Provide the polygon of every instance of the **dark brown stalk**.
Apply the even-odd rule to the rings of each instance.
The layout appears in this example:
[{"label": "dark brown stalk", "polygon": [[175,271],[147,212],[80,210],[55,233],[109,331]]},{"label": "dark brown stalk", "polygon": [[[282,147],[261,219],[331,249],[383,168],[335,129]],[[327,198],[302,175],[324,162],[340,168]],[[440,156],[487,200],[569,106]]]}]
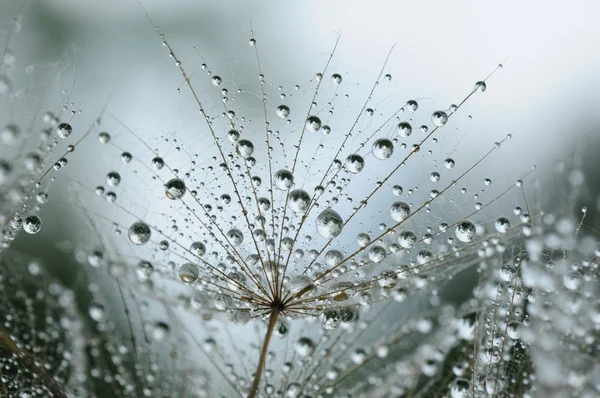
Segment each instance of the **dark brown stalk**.
[{"label": "dark brown stalk", "polygon": [[259,361],[252,385],[249,393],[248,398],[256,398],[262,375],[266,364],[266,360],[269,346],[271,338],[273,334],[278,317],[280,313],[280,308],[275,307],[271,312],[270,315],[268,328],[266,333],[261,352]]}]

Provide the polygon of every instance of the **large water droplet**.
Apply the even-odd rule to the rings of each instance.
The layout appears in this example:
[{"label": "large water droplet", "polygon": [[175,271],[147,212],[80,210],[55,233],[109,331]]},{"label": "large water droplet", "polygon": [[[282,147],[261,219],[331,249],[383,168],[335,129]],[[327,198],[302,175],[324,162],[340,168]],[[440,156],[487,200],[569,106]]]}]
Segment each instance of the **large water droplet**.
[{"label": "large water droplet", "polygon": [[294,180],[292,173],[288,170],[283,169],[276,172],[274,178],[275,185],[278,189],[283,190],[287,190],[292,187]]},{"label": "large water droplet", "polygon": [[67,138],[72,132],[72,128],[70,124],[66,123],[60,123],[57,128],[57,135],[61,138]]},{"label": "large water droplet", "polygon": [[38,233],[41,229],[42,223],[42,221],[40,217],[36,215],[31,215],[27,217],[26,217],[23,223],[23,230],[29,234],[34,234]]},{"label": "large water droplet", "polygon": [[400,222],[407,218],[410,214],[410,208],[408,204],[404,202],[400,201],[393,203],[390,209],[390,214],[393,220]]},{"label": "large water droplet", "polygon": [[311,132],[315,132],[319,131],[322,125],[321,119],[319,117],[315,116],[309,116],[306,121],[306,129]]},{"label": "large water droplet", "polygon": [[476,234],[476,229],[475,225],[471,222],[466,220],[459,223],[456,228],[455,233],[456,237],[462,242],[466,243],[470,242],[475,238]]},{"label": "large water droplet", "polygon": [[345,165],[347,170],[352,173],[358,173],[363,170],[365,164],[364,160],[360,155],[356,154],[351,154],[346,158]]},{"label": "large water droplet", "polygon": [[139,221],[132,224],[129,229],[128,232],[129,239],[133,244],[138,245],[142,245],[146,243],[150,240],[151,234],[151,230],[149,226],[141,221]]},{"label": "large water droplet", "polygon": [[186,283],[192,283],[196,281],[198,277],[199,273],[198,267],[194,264],[190,263],[187,263],[182,266],[181,267],[179,271],[179,276],[182,281]]},{"label": "large water droplet", "polygon": [[323,237],[327,239],[333,238],[337,236],[341,233],[343,226],[343,221],[340,215],[336,212],[330,208],[327,208],[318,216],[316,221],[318,233]]},{"label": "large water droplet", "polygon": [[309,194],[305,191],[301,189],[297,189],[290,192],[288,205],[291,210],[296,213],[303,213],[307,210],[310,203],[311,198]]},{"label": "large water droplet", "polygon": [[233,228],[228,231],[227,236],[227,237],[232,245],[236,246],[241,244],[242,243],[244,238],[243,234],[240,230]]},{"label": "large water droplet", "polygon": [[382,160],[388,159],[392,156],[394,149],[393,143],[387,139],[378,139],[373,145],[372,151],[375,158]]},{"label": "large water droplet", "polygon": [[290,113],[290,109],[288,106],[284,105],[279,105],[276,110],[276,113],[279,118],[284,119],[288,117]]},{"label": "large water droplet", "polygon": [[186,187],[184,182],[177,178],[175,178],[168,181],[165,185],[165,194],[168,198],[172,200],[176,200],[182,198],[186,191]]},{"label": "large water droplet", "polygon": [[439,110],[441,111],[435,111],[432,115],[431,119],[433,124],[438,127],[444,126],[447,122],[448,120],[448,116],[446,112]]}]

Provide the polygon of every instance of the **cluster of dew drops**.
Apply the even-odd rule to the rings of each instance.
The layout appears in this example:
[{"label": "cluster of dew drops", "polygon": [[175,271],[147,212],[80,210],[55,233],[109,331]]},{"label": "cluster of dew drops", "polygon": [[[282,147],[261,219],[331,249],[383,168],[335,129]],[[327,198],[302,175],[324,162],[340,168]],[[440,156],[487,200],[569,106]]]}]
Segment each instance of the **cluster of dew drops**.
[{"label": "cluster of dew drops", "polygon": [[[343,218],[332,208],[328,207],[320,213],[316,219],[317,232],[324,238],[331,239],[341,234],[344,223]],[[234,144],[236,153],[245,159],[248,164],[255,164],[253,156],[255,147],[251,140],[240,138],[240,133],[232,128],[227,134],[227,138]],[[295,213],[302,215],[310,208],[311,196],[305,189],[294,189],[288,193],[288,208]],[[150,241],[153,230],[146,222],[139,220],[129,226],[128,235],[130,242],[136,245],[143,245]],[[333,165],[338,169],[343,167],[352,174],[360,173],[365,168],[365,161],[363,157],[355,153],[347,156],[344,163],[335,158]],[[379,160],[390,159],[394,151],[394,143],[389,138],[379,138],[372,144],[372,155]],[[187,190],[185,182],[178,178],[172,178],[164,184],[164,191],[167,198],[175,201],[183,198]],[[274,172],[273,183],[276,188],[286,193],[294,186],[294,175],[287,168]],[[457,224],[455,234],[460,242],[470,242],[476,237],[476,226],[468,219]],[[323,123],[317,115],[309,115],[306,119],[304,129],[310,133],[330,134],[331,128]],[[399,222],[410,216],[410,206],[401,200],[391,204],[390,215],[394,221]],[[194,283],[199,276],[198,266],[192,263],[186,263],[179,269],[179,278],[186,283]],[[431,122],[437,128],[445,126],[449,119],[449,113],[440,109],[431,114]],[[225,234],[230,243],[236,246],[244,243],[244,234],[238,229],[232,228]],[[399,245],[406,248],[410,247],[418,240],[414,232],[406,231],[398,237]],[[403,138],[409,137],[413,131],[411,124],[402,120],[395,128],[397,135]],[[206,247],[201,241],[191,243],[190,252],[198,257],[206,254]],[[292,110],[284,103],[275,108],[276,117],[287,120]],[[121,178],[118,172],[112,171],[106,175],[106,183],[113,188],[120,183]],[[496,221],[496,231],[503,233],[507,232],[510,226],[508,218],[502,217]],[[152,161],[152,167],[156,170],[162,169],[166,164],[161,157],[155,157]],[[411,112],[416,112],[419,106],[416,100],[409,100],[404,108]],[[342,83],[342,75],[335,73],[330,76],[333,84],[338,85]],[[123,152],[120,157],[124,163],[129,163],[133,156],[128,152]],[[486,82],[480,81],[474,86],[477,91],[482,92],[486,90]],[[456,163],[451,157],[444,161],[445,168],[452,169]],[[103,143],[109,142],[110,136],[105,132],[101,132],[98,138]],[[370,253],[371,260],[382,257],[375,246]],[[364,237],[359,234],[358,243],[362,246],[368,245],[368,236]],[[212,76],[213,86],[221,86],[222,79],[218,76]],[[325,191],[324,186],[316,186],[314,190],[317,197]],[[400,195],[403,190],[401,186],[397,185],[392,188],[395,195]],[[438,181],[440,177],[439,173],[431,172],[431,181]],[[110,192],[105,195],[109,201],[114,201],[116,195]],[[226,194],[221,197],[224,203],[230,202],[231,198]],[[100,195],[105,193],[103,187],[98,187],[96,192]],[[428,127],[424,125],[419,128],[424,133],[428,132]],[[370,116],[374,113],[373,109],[367,107],[366,111]],[[324,77],[319,72],[315,77],[319,81]],[[448,111],[454,112],[457,108],[454,104]],[[264,203],[264,209],[268,208],[271,203]],[[230,111],[227,116],[233,118],[233,111]],[[490,185],[492,180],[486,179],[486,185]],[[387,74],[384,78],[391,80],[391,75]],[[250,44],[256,44],[253,39]]]},{"label": "cluster of dew drops", "polygon": [[[34,213],[23,217],[18,213],[13,215],[8,225],[11,230],[15,231],[22,229],[29,234],[37,234],[42,228],[42,219],[38,214],[40,206],[48,202],[49,198],[48,192],[42,189],[41,179],[34,184],[38,191],[35,197],[36,206],[33,208]],[[44,113],[43,119],[44,123],[47,127],[40,132],[40,142],[48,142],[54,134],[59,138],[63,140],[71,136],[73,129],[69,123],[60,121],[51,111]],[[43,170],[45,163],[43,156],[38,150],[25,154],[22,163],[25,172],[35,176],[44,177]],[[13,124],[7,124],[0,131],[0,141],[4,144],[14,146],[18,139],[23,139],[19,125]],[[14,170],[10,163],[0,160],[0,187],[9,180],[9,174],[18,172],[18,170]],[[57,171],[67,166],[68,162],[66,156],[61,156],[51,167],[52,170]],[[56,146],[59,143],[55,140],[53,144],[48,145],[47,150],[49,154]],[[67,145],[67,153],[74,152],[75,145]],[[29,196],[23,198],[27,200]]]}]

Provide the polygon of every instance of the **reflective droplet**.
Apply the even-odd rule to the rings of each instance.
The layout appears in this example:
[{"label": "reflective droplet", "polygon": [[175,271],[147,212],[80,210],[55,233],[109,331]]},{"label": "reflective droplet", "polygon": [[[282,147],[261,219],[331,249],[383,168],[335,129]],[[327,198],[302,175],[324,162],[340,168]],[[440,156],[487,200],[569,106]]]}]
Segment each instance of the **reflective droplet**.
[{"label": "reflective droplet", "polygon": [[70,124],[66,123],[60,123],[58,126],[56,131],[58,136],[63,139],[69,137],[72,132],[72,128]]},{"label": "reflective droplet", "polygon": [[34,234],[38,233],[41,229],[42,223],[42,221],[40,217],[36,215],[31,215],[27,217],[26,217],[23,222],[23,230],[29,234]]},{"label": "reflective droplet", "polygon": [[341,319],[339,311],[332,309],[326,310],[320,315],[320,320],[322,325],[325,330],[329,331],[337,329],[341,323]]},{"label": "reflective droplet", "polygon": [[121,181],[121,177],[120,174],[114,171],[112,171],[107,174],[106,179],[106,183],[110,186],[114,187],[119,185]]},{"label": "reflective droplet", "polygon": [[298,355],[302,357],[306,357],[312,355],[314,351],[315,347],[314,343],[311,339],[304,337],[299,339],[295,345],[295,350]]},{"label": "reflective droplet", "polygon": [[408,204],[404,202],[400,201],[393,203],[391,207],[390,208],[390,214],[393,220],[399,222],[400,222],[407,218],[410,214],[410,208]]},{"label": "reflective droplet", "polygon": [[138,245],[142,245],[146,243],[150,240],[151,234],[151,230],[149,226],[141,221],[139,221],[134,223],[129,227],[128,234],[129,239],[133,244]]},{"label": "reflective droplet", "polygon": [[475,225],[471,222],[466,220],[459,223],[456,228],[455,233],[456,237],[462,242],[466,243],[470,242],[475,238],[476,234],[476,229]]},{"label": "reflective droplet", "polygon": [[163,159],[159,157],[156,157],[152,159],[152,166],[153,166],[155,170],[161,170],[164,166],[165,164]]},{"label": "reflective droplet", "polygon": [[378,281],[379,285],[385,289],[391,289],[395,287],[397,285],[398,281],[398,276],[395,271],[388,270],[381,272],[381,273],[378,278]]},{"label": "reflective droplet", "polygon": [[322,123],[319,117],[315,116],[309,116],[306,121],[306,129],[311,132],[315,132],[319,131],[322,125]]},{"label": "reflective droplet", "polygon": [[479,92],[485,92],[487,88],[486,82],[482,81],[477,81],[475,85],[475,90]]},{"label": "reflective droplet", "polygon": [[203,256],[206,252],[206,248],[205,246],[202,242],[196,241],[191,244],[190,248],[190,252],[195,256],[199,257]]},{"label": "reflective droplet", "polygon": [[108,132],[102,132],[100,134],[99,132],[98,138],[99,142],[105,144],[109,143],[111,138]]},{"label": "reflective droplet", "polygon": [[16,143],[20,135],[20,127],[14,124],[10,124],[3,127],[0,131],[0,142],[7,145],[12,145]]},{"label": "reflective droplet", "polygon": [[496,220],[495,225],[495,229],[500,233],[507,233],[510,227],[510,221],[505,217],[501,217]]},{"label": "reflective droplet", "polygon": [[292,174],[289,170],[281,169],[275,173],[274,179],[275,185],[277,188],[284,191],[290,189],[293,185],[294,179]]},{"label": "reflective droplet", "polygon": [[123,152],[121,155],[121,159],[123,163],[129,163],[132,161],[132,157],[131,153],[127,152]]},{"label": "reflective droplet", "polygon": [[318,216],[316,220],[318,234],[327,239],[333,238],[337,236],[341,233],[343,226],[343,221],[340,215],[336,212],[330,208],[327,208]]},{"label": "reflective droplet", "polygon": [[378,139],[373,145],[372,151],[375,158],[382,160],[388,159],[392,156],[394,149],[393,142],[387,139]]},{"label": "reflective droplet", "polygon": [[435,111],[432,115],[431,119],[433,124],[438,127],[444,126],[447,122],[448,120],[448,116],[446,112],[439,110],[441,111]]},{"label": "reflective droplet", "polygon": [[185,263],[187,264],[182,265],[180,269],[179,270],[179,276],[182,281],[186,283],[192,283],[196,281],[198,277],[199,273],[198,267],[194,264],[190,263]]},{"label": "reflective droplet", "polygon": [[310,203],[311,199],[310,195],[305,191],[301,189],[297,189],[290,192],[288,205],[291,210],[296,213],[303,213],[307,210]]},{"label": "reflective droplet", "polygon": [[363,170],[365,164],[364,160],[360,155],[356,154],[351,154],[346,158],[345,165],[347,170],[352,173],[358,173]]},{"label": "reflective droplet", "polygon": [[381,246],[375,245],[370,248],[368,254],[369,260],[374,263],[379,263],[385,259],[386,257],[386,253],[385,249]]},{"label": "reflective droplet", "polygon": [[290,113],[290,109],[288,106],[284,105],[279,105],[276,110],[276,113],[279,118],[284,119],[288,117]]},{"label": "reflective droplet", "polygon": [[417,240],[417,236],[411,231],[404,231],[399,235],[398,240],[398,242],[402,248],[411,248],[415,244]]},{"label": "reflective droplet", "polygon": [[152,331],[152,336],[155,341],[161,341],[163,340],[169,335],[170,329],[169,325],[163,322],[157,322],[154,326],[154,327]]},{"label": "reflective droplet", "polygon": [[237,142],[240,138],[240,133],[238,130],[232,129],[230,131],[229,129],[227,136],[229,141],[233,143],[233,142]]},{"label": "reflective droplet", "polygon": [[412,126],[407,122],[402,122],[397,125],[396,130],[397,134],[405,138],[410,136],[412,132]]},{"label": "reflective droplet", "polygon": [[254,146],[252,142],[246,139],[241,139],[243,140],[239,140],[238,144],[236,146],[236,153],[241,156],[245,158],[251,156],[254,151]]},{"label": "reflective droplet", "polygon": [[418,104],[417,101],[413,100],[409,100],[406,104],[406,108],[411,112],[416,112],[418,108]]},{"label": "reflective droplet", "polygon": [[332,82],[336,85],[337,85],[341,84],[342,80],[342,76],[339,74],[336,73],[331,76],[331,78]]},{"label": "reflective droplet", "polygon": [[232,245],[236,246],[241,244],[243,242],[244,238],[243,234],[240,230],[233,228],[228,231],[227,236]]},{"label": "reflective droplet", "polygon": [[165,185],[165,194],[169,199],[174,200],[181,199],[184,195],[186,191],[186,187],[184,182],[177,178],[175,178],[168,181]]}]

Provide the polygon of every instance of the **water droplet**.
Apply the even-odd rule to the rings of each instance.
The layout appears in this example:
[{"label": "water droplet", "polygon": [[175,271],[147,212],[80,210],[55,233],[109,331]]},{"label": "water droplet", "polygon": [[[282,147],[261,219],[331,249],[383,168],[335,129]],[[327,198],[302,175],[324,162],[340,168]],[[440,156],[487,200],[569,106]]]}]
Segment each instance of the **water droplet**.
[{"label": "water droplet", "polygon": [[182,281],[186,283],[192,283],[196,281],[198,277],[199,273],[198,267],[194,264],[190,263],[185,263],[187,264],[182,265],[179,270],[179,276]]},{"label": "water droplet", "polygon": [[12,83],[10,79],[5,75],[0,75],[0,97],[2,97],[12,90]]},{"label": "water droplet", "polygon": [[485,92],[487,88],[486,82],[482,81],[477,81],[475,85],[475,90],[479,92]]},{"label": "water droplet", "polygon": [[12,145],[16,143],[20,135],[20,127],[14,124],[10,124],[3,127],[0,131],[0,142],[7,145]]},{"label": "water droplet", "polygon": [[129,229],[128,232],[129,239],[133,244],[138,245],[142,245],[146,243],[150,240],[151,234],[151,230],[149,226],[141,221],[139,221],[132,224]]},{"label": "water droplet", "polygon": [[364,160],[360,155],[356,154],[351,154],[346,158],[345,165],[347,170],[352,173],[358,173],[363,170],[365,164]]},{"label": "water droplet", "polygon": [[441,127],[445,125],[448,121],[448,116],[446,112],[439,110],[441,111],[435,111],[432,115],[431,119],[433,124],[438,127]]},{"label": "water droplet", "polygon": [[397,134],[405,138],[410,136],[412,132],[412,126],[407,122],[402,122],[397,125],[396,130]]},{"label": "water droplet", "polygon": [[164,161],[163,159],[159,157],[156,157],[152,159],[152,165],[156,171],[161,170],[165,165]]},{"label": "water droplet", "polygon": [[295,349],[297,354],[302,357],[306,357],[312,355],[315,349],[315,347],[314,342],[310,339],[306,337],[304,337],[299,339],[295,345]]},{"label": "water droplet", "polygon": [[288,205],[291,210],[296,213],[303,213],[307,210],[310,203],[311,198],[309,194],[305,191],[301,189],[297,189],[290,192],[289,197],[289,201]]},{"label": "water droplet", "polygon": [[379,285],[385,289],[391,289],[395,287],[397,285],[398,281],[398,276],[395,271],[388,270],[381,272],[381,273],[378,278],[378,281]]},{"label": "water droplet", "polygon": [[343,226],[343,221],[340,215],[336,212],[330,208],[326,208],[316,219],[317,230],[319,234],[323,237],[327,239],[333,238],[337,236],[341,233]]},{"label": "water droplet", "polygon": [[375,245],[370,248],[368,254],[369,260],[374,263],[379,263],[383,261],[386,257],[386,253],[385,249],[381,246]]},{"label": "water droplet", "polygon": [[330,310],[325,310],[320,316],[320,320],[322,325],[325,330],[329,331],[337,329],[341,323],[341,319],[339,311],[332,309]]},{"label": "water droplet", "polygon": [[42,223],[42,221],[40,217],[36,215],[30,215],[24,219],[23,226],[23,230],[29,234],[34,234],[38,233],[41,229]]},{"label": "water droplet", "polygon": [[106,179],[106,183],[110,186],[115,187],[119,185],[121,181],[121,177],[120,174],[114,171],[112,171],[107,174]]},{"label": "water droplet", "polygon": [[195,256],[199,257],[203,256],[206,252],[206,248],[205,246],[202,242],[196,241],[191,244],[190,248],[190,252]]},{"label": "water droplet", "polygon": [[239,140],[238,144],[236,146],[236,153],[241,156],[245,158],[251,156],[254,151],[254,146],[252,142],[246,139],[241,139],[243,140]]},{"label": "water droplet", "polygon": [[411,112],[416,112],[418,109],[418,104],[416,100],[408,100],[406,104],[406,108]]},{"label": "water droplet", "polygon": [[404,248],[408,248],[413,247],[417,240],[417,236],[411,231],[404,231],[399,235],[398,240],[399,245]]},{"label": "water droplet", "polygon": [[58,136],[63,139],[69,137],[72,132],[72,128],[70,124],[66,123],[60,123],[58,126],[56,131]]},{"label": "water droplet", "polygon": [[400,222],[407,218],[409,216],[410,212],[410,208],[408,204],[404,202],[400,201],[393,203],[391,207],[390,208],[390,214],[393,220]]},{"label": "water droplet", "polygon": [[175,178],[168,181],[165,185],[165,194],[169,199],[174,200],[181,199],[184,195],[186,191],[186,187],[184,182],[177,178]]},{"label": "water droplet", "polygon": [[471,222],[466,220],[459,223],[456,228],[455,234],[459,241],[467,243],[472,241],[476,235],[476,229],[475,225]]},{"label": "water droplet", "polygon": [[501,217],[496,220],[495,225],[495,229],[500,233],[505,233],[509,230],[510,226],[510,224],[509,220],[505,217]]},{"label": "water droplet", "polygon": [[372,151],[374,156],[378,159],[383,160],[390,158],[393,154],[394,148],[392,141],[385,139],[378,139],[373,145]]},{"label": "water droplet", "polygon": [[276,110],[276,113],[279,118],[284,119],[288,117],[290,113],[290,109],[288,106],[284,105],[279,105]]},{"label": "water droplet", "polygon": [[132,161],[132,157],[131,153],[127,152],[123,152],[121,155],[121,158],[122,162],[126,164],[131,162]]},{"label": "water droplet", "polygon": [[281,169],[275,173],[274,179],[275,185],[278,189],[285,191],[289,189],[293,186],[294,179],[292,174],[289,170]]},{"label": "water droplet", "polygon": [[99,142],[105,144],[109,143],[111,138],[108,132],[102,132],[100,134],[99,132],[98,138]]},{"label": "water droplet", "polygon": [[319,131],[322,125],[321,119],[319,117],[315,116],[309,116],[306,121],[306,129],[311,132],[315,132]]},{"label": "water droplet", "polygon": [[98,303],[93,303],[88,307],[88,312],[90,316],[90,318],[97,322],[99,322],[103,320],[105,316],[105,310],[104,306]]},{"label": "water droplet", "polygon": [[241,244],[243,242],[244,238],[243,234],[240,230],[233,228],[228,231],[227,236],[232,245],[237,246]]}]

